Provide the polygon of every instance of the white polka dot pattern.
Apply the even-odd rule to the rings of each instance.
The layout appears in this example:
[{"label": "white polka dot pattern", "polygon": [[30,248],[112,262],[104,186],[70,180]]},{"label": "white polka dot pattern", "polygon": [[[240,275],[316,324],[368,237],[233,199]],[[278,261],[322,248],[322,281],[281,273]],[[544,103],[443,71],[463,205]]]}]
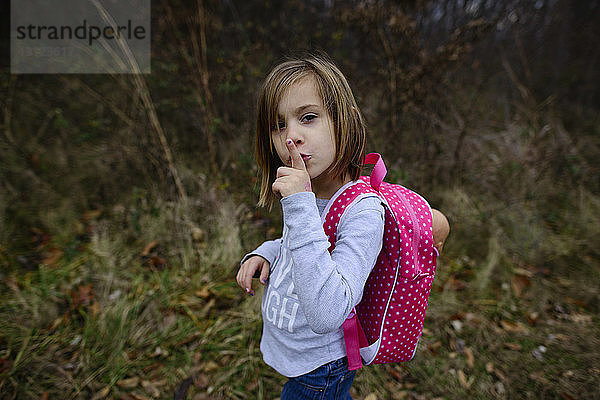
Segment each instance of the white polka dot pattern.
[{"label": "white polka dot pattern", "polygon": [[324,229],[331,244],[329,251],[333,251],[337,229],[341,216],[340,209],[345,210],[359,195],[367,193],[376,193],[386,201],[383,246],[375,266],[366,283],[362,299],[356,309],[361,324],[365,332],[369,344],[381,339],[380,347],[372,363],[376,364],[411,360],[423,329],[423,325],[428,299],[436,269],[436,256],[433,246],[432,216],[430,207],[421,196],[399,185],[382,182],[378,192],[370,186],[370,177],[361,177],[361,181],[349,187],[335,199],[325,219]]}]

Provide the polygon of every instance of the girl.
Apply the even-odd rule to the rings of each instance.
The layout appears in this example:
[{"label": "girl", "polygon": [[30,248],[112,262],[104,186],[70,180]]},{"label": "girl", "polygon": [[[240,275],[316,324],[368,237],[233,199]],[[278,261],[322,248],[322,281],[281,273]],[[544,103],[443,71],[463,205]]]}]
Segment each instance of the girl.
[{"label": "girl", "polygon": [[365,153],[366,129],[353,95],[345,78],[338,68],[324,56],[313,55],[288,61],[275,67],[264,81],[259,99],[256,135],[256,156],[262,175],[259,205],[270,206],[279,197],[283,211],[283,234],[280,239],[264,243],[243,259],[237,277],[238,284],[249,294],[254,294],[251,284],[255,273],[259,274],[261,283],[266,286],[262,302],[263,332],[260,348],[265,362],[283,375],[290,378],[282,389],[281,399],[351,399],[349,392],[356,371],[348,371],[342,327],[343,322],[361,299],[365,283],[381,249],[385,214],[380,199],[366,196],[347,209],[338,227],[336,245],[332,253],[327,252],[330,245],[324,232],[321,219],[326,213],[328,201],[358,179]]}]

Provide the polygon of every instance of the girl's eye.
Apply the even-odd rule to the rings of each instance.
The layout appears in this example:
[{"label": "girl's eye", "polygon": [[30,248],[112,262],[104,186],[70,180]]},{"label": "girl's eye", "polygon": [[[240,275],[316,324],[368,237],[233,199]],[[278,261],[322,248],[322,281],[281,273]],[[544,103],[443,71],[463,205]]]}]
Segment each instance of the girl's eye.
[{"label": "girl's eye", "polygon": [[310,122],[318,117],[316,116],[318,115],[311,113],[304,115],[301,120],[303,122]]},{"label": "girl's eye", "polygon": [[285,122],[281,121],[277,123],[272,127],[273,132],[276,132],[281,131],[285,129]]}]

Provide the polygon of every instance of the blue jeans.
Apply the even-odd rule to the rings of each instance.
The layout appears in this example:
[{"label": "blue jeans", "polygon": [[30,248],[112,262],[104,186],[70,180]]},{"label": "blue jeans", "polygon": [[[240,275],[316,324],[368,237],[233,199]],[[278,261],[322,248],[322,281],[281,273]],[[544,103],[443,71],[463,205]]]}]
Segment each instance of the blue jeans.
[{"label": "blue jeans", "polygon": [[306,374],[294,378],[290,378],[283,388],[280,400],[345,400],[352,399],[349,393],[356,371],[349,371],[346,357],[334,361],[326,364]]}]

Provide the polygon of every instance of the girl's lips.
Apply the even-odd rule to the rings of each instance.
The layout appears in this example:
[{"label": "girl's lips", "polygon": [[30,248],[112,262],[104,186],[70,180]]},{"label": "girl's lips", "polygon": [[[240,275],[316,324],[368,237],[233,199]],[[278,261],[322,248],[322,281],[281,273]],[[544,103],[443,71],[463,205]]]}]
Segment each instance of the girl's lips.
[{"label": "girl's lips", "polygon": [[[311,155],[303,154],[301,152],[301,156],[303,160],[305,163],[313,157]],[[292,164],[291,159],[291,155],[288,159],[288,165],[290,165]]]}]

